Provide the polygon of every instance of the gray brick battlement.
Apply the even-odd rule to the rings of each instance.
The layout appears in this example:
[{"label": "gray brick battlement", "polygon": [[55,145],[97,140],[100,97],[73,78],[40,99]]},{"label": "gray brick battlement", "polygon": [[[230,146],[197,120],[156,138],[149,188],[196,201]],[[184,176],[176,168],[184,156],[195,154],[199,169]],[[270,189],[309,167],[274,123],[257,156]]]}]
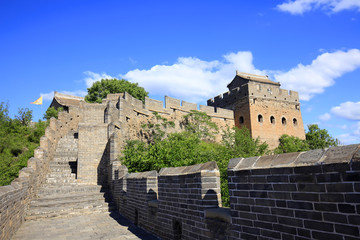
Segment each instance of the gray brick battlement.
[{"label": "gray brick battlement", "polygon": [[[147,115],[151,115],[152,112],[157,112],[161,113],[170,114],[176,111],[180,111],[188,113],[192,110],[196,110],[201,111],[206,113],[210,116],[215,118],[234,119],[233,111],[225,109],[217,108],[210,106],[199,105],[195,103],[192,103],[169,97],[170,96],[165,96],[165,102],[153,99],[146,97],[144,103],[127,93],[123,93],[121,94],[109,94],[107,98],[103,100],[103,103],[110,101],[112,101],[122,110],[122,106],[130,104],[133,110],[139,113]],[[116,103],[114,102],[119,101]]]},{"label": "gray brick battlement", "polygon": [[250,82],[242,86],[234,88],[230,91],[226,92],[208,100],[207,103],[209,106],[222,107],[230,104],[243,98],[259,98],[266,99],[283,101],[293,103],[299,103],[299,97],[298,92],[290,90],[291,91],[283,89],[278,86],[271,85],[261,84],[254,82]]},{"label": "gray brick battlement", "polygon": [[299,152],[276,155],[265,156],[248,158],[241,158],[231,159],[229,165],[229,170],[241,170],[264,169],[272,168],[293,167],[316,166],[321,165],[337,163],[345,163],[350,164],[351,161],[360,161],[360,148],[358,144],[353,144],[355,145],[351,145],[336,147],[332,147],[328,149],[322,149],[312,150],[305,152]]},{"label": "gray brick battlement", "polygon": [[181,167],[163,168],[159,172],[153,171],[141,173],[133,173],[113,181],[115,192],[114,196],[117,202],[119,211],[138,225],[164,239],[177,239],[180,235],[182,239],[256,239],[260,237],[279,239],[295,238],[315,239],[332,238],[337,239],[360,238],[359,216],[360,192],[360,144],[350,145],[309,151],[305,152],[247,158],[239,158],[230,160],[228,167],[228,175],[230,202],[230,208],[221,208],[219,169],[214,161],[201,164]]}]

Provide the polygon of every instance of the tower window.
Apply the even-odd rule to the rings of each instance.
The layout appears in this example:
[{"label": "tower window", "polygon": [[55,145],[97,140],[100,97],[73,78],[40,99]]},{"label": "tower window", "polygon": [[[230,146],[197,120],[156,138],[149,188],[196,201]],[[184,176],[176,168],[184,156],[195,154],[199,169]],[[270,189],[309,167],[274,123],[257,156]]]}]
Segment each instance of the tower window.
[{"label": "tower window", "polygon": [[258,116],[258,122],[261,123],[263,122],[263,117],[260,113]]},{"label": "tower window", "polygon": [[270,122],[271,124],[275,124],[275,117],[273,116],[270,117]]},{"label": "tower window", "polygon": [[286,123],[286,118],[284,117],[282,117],[282,123],[285,127]]},{"label": "tower window", "polygon": [[243,124],[244,122],[244,117],[242,116],[240,116],[239,121],[240,124]]},{"label": "tower window", "polygon": [[297,119],[295,118],[293,118],[293,125],[296,126],[297,126],[298,122],[297,124]]}]

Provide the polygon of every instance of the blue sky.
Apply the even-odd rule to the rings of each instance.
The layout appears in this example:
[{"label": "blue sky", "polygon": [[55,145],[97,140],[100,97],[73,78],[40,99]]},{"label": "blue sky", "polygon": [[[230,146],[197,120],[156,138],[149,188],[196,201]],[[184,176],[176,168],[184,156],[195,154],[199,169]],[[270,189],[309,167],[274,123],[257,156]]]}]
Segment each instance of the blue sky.
[{"label": "blue sky", "polygon": [[[224,1],[80,1],[28,1],[0,0],[0,71],[1,87],[0,102],[9,102],[11,117],[17,113],[18,107],[33,109],[35,121],[41,117],[51,102],[53,90],[84,97],[87,88],[96,80],[109,77],[124,78],[140,84],[150,92],[150,97],[161,100],[166,95],[206,105],[206,100],[226,91],[226,85],[233,79],[236,70],[258,74],[269,75],[272,80],[279,81],[284,89],[292,89],[300,93],[303,120],[305,124],[317,123],[346,144],[360,142],[360,0]],[[44,97],[44,106],[31,105],[40,95]]]}]

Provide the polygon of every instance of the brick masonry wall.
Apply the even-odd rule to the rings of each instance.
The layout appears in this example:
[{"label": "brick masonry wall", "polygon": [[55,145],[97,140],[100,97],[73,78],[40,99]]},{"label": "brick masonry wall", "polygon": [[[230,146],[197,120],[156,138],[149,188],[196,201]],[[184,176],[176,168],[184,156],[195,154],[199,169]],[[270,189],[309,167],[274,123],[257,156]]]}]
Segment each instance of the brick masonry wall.
[{"label": "brick masonry wall", "polygon": [[316,150],[303,153],[295,153],[244,159],[233,159],[228,166],[231,212],[233,228],[232,239],[261,239],[265,238],[276,239],[360,239],[360,158],[359,145],[350,145],[342,147],[334,147],[327,150]]},{"label": "brick masonry wall", "polygon": [[50,123],[45,132],[45,135],[40,140],[40,145],[34,152],[34,157],[30,158],[26,167],[20,170],[19,177],[12,181],[11,185],[4,186],[0,186],[0,239],[10,239],[20,226],[24,220],[27,208],[30,202],[35,196],[39,187],[45,180],[46,175],[49,170],[49,163],[53,156],[54,155],[55,147],[60,138],[64,136],[69,131],[74,131],[78,124],[79,118],[75,112],[70,109],[69,113],[63,112],[59,114],[58,120],[53,118],[50,121]]},{"label": "brick masonry wall", "polygon": [[80,123],[79,126],[78,137],[79,135],[78,150],[78,159],[77,172],[78,182],[82,183],[93,184],[102,184],[107,182],[107,153],[108,155],[107,147],[108,141],[107,128],[107,124],[94,124]]},{"label": "brick masonry wall", "polygon": [[205,219],[205,210],[217,208],[221,205],[219,170],[215,162],[208,162],[208,163],[191,166],[174,168],[165,168],[160,170],[159,174],[155,171],[127,174],[127,169],[123,166],[114,167],[114,174],[117,175],[113,181],[113,195],[119,211],[125,216],[139,226],[161,237],[161,239],[214,239],[216,232],[211,229],[212,226],[218,226],[223,223],[215,219],[209,220]]},{"label": "brick masonry wall", "polygon": [[209,208],[218,208],[221,204],[219,171],[215,162],[208,162],[208,163],[185,167],[171,168],[162,169],[159,174],[159,192],[158,221],[162,227],[160,228],[158,233],[161,238],[166,239],[212,239],[212,232],[206,227],[205,218],[205,210]]},{"label": "brick masonry wall", "polygon": [[155,171],[149,171],[151,172],[133,173],[126,176],[126,196],[122,195],[118,198],[127,204],[121,207],[121,213],[131,220],[133,222],[140,227],[147,229],[149,231],[154,232],[158,229],[158,225],[156,219],[155,213],[151,211],[151,208],[148,204],[149,201],[156,200],[157,198],[158,187],[157,182],[158,173]]}]

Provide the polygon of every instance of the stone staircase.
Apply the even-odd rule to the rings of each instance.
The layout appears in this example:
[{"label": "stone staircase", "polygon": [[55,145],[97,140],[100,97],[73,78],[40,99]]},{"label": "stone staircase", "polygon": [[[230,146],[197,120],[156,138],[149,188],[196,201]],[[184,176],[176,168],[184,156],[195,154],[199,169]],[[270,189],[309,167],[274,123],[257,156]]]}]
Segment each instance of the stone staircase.
[{"label": "stone staircase", "polygon": [[59,140],[53,160],[50,164],[50,171],[45,182],[40,189],[37,195],[37,199],[31,201],[25,220],[33,220],[52,217],[62,217],[100,212],[109,212],[114,207],[110,200],[112,198],[107,194],[105,189],[98,185],[85,185],[77,183],[76,174],[76,166],[78,140],[74,138],[74,132],[71,132],[67,135]]}]

